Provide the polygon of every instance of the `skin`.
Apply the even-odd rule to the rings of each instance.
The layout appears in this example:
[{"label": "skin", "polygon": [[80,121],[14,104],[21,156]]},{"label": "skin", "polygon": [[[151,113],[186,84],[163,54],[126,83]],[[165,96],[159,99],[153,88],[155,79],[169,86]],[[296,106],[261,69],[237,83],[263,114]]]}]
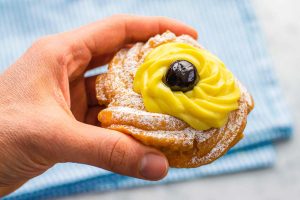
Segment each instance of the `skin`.
[{"label": "skin", "polygon": [[82,27],[72,31],[44,37],[35,42],[21,57],[0,76],[0,193],[0,197],[12,192],[30,179],[44,172],[56,163],[71,162],[82,163],[91,165],[125,175],[150,180],[159,180],[167,174],[168,168],[168,163],[164,155],[157,150],[143,145],[126,135],[115,131],[102,128],[98,126],[97,117],[100,108],[95,97],[95,77],[84,78],[83,74],[89,69],[106,64],[119,49],[127,45],[140,41],[146,41],[150,37],[168,30],[178,35],[188,34],[197,39],[197,33],[194,29],[175,20],[162,17],[152,17],[121,15],[116,15]]}]

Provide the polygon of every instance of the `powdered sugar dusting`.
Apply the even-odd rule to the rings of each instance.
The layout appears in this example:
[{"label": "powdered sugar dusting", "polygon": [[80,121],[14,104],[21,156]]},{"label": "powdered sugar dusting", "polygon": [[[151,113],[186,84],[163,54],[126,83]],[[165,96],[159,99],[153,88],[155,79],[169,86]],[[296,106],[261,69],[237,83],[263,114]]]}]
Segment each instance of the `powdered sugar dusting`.
[{"label": "powdered sugar dusting", "polygon": [[155,113],[151,113],[146,111],[140,110],[135,109],[135,108],[116,106],[117,107],[109,107],[102,112],[105,113],[107,112],[110,113],[111,121],[120,122],[124,122],[120,124],[125,124],[143,128],[143,129],[148,130],[157,130],[157,129],[170,131],[181,130],[189,126],[184,122],[183,121],[169,115]]}]

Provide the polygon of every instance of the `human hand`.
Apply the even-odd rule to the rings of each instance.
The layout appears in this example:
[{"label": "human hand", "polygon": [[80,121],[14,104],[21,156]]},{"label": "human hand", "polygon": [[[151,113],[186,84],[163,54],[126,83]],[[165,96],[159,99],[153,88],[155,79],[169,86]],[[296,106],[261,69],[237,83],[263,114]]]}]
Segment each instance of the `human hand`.
[{"label": "human hand", "polygon": [[194,29],[174,20],[161,17],[146,17],[138,16],[116,15],[72,31],[44,37],[33,44],[18,61],[6,70],[0,77],[0,197],[14,190],[30,179],[42,173],[55,164],[65,162],[74,162],[92,165],[118,173],[143,179],[156,180],[163,178],[168,172],[168,163],[164,155],[157,150],[143,145],[126,135],[115,131],[97,127],[97,115],[100,109],[95,98],[95,77],[84,78],[85,71],[92,68],[106,64],[119,49],[126,45],[140,41],[145,41],[150,37],[168,30],[178,35],[183,34],[188,34],[196,38],[197,34]]}]

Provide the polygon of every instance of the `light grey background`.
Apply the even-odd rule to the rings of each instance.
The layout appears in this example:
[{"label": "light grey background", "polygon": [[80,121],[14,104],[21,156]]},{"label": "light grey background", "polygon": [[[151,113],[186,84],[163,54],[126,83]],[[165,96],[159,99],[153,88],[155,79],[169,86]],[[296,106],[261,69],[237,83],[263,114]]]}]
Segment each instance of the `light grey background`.
[{"label": "light grey background", "polygon": [[185,199],[183,200],[194,199],[209,200],[218,199],[227,200],[225,199],[235,200],[280,199],[300,199],[300,94],[300,0],[252,0],[261,26],[264,32],[268,47],[270,53],[285,96],[293,113],[295,121],[295,133],[293,138],[289,141],[280,143],[275,146],[278,154],[278,160],[274,168],[235,174],[207,178],[186,182],[177,183],[161,186],[153,186],[135,189],[114,191],[106,193],[92,193],[64,198],[65,200],[78,199],[94,200],[98,199],[105,200],[127,200],[125,199],[139,200],[170,199],[174,200]]}]

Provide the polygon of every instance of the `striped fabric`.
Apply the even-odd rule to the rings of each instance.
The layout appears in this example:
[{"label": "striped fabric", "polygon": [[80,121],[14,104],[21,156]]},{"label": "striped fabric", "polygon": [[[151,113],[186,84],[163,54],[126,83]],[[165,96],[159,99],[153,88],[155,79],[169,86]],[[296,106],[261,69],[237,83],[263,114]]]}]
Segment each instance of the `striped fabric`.
[{"label": "striped fabric", "polygon": [[198,30],[200,43],[222,59],[236,76],[240,79],[253,95],[256,105],[254,110],[249,117],[244,139],[225,156],[212,164],[196,169],[173,169],[164,180],[157,182],[150,182],[122,176],[89,166],[74,163],[58,164],[39,177],[34,178],[17,191],[4,199],[40,199],[63,196],[88,191],[102,191],[185,180],[207,176],[242,171],[251,169],[269,167],[275,163],[275,156],[272,141],[288,138],[292,131],[291,119],[289,114],[272,68],[272,64],[266,51],[264,42],[249,0],[200,0],[182,1],[178,0],[168,1],[156,0],[148,1],[144,0],[112,1],[70,1],[44,1],[42,5],[35,1],[11,0],[0,0],[0,70],[2,71],[19,57],[30,45],[34,40],[44,35],[65,31],[116,13],[130,13],[146,15],[163,15],[178,19],[192,25]]}]

